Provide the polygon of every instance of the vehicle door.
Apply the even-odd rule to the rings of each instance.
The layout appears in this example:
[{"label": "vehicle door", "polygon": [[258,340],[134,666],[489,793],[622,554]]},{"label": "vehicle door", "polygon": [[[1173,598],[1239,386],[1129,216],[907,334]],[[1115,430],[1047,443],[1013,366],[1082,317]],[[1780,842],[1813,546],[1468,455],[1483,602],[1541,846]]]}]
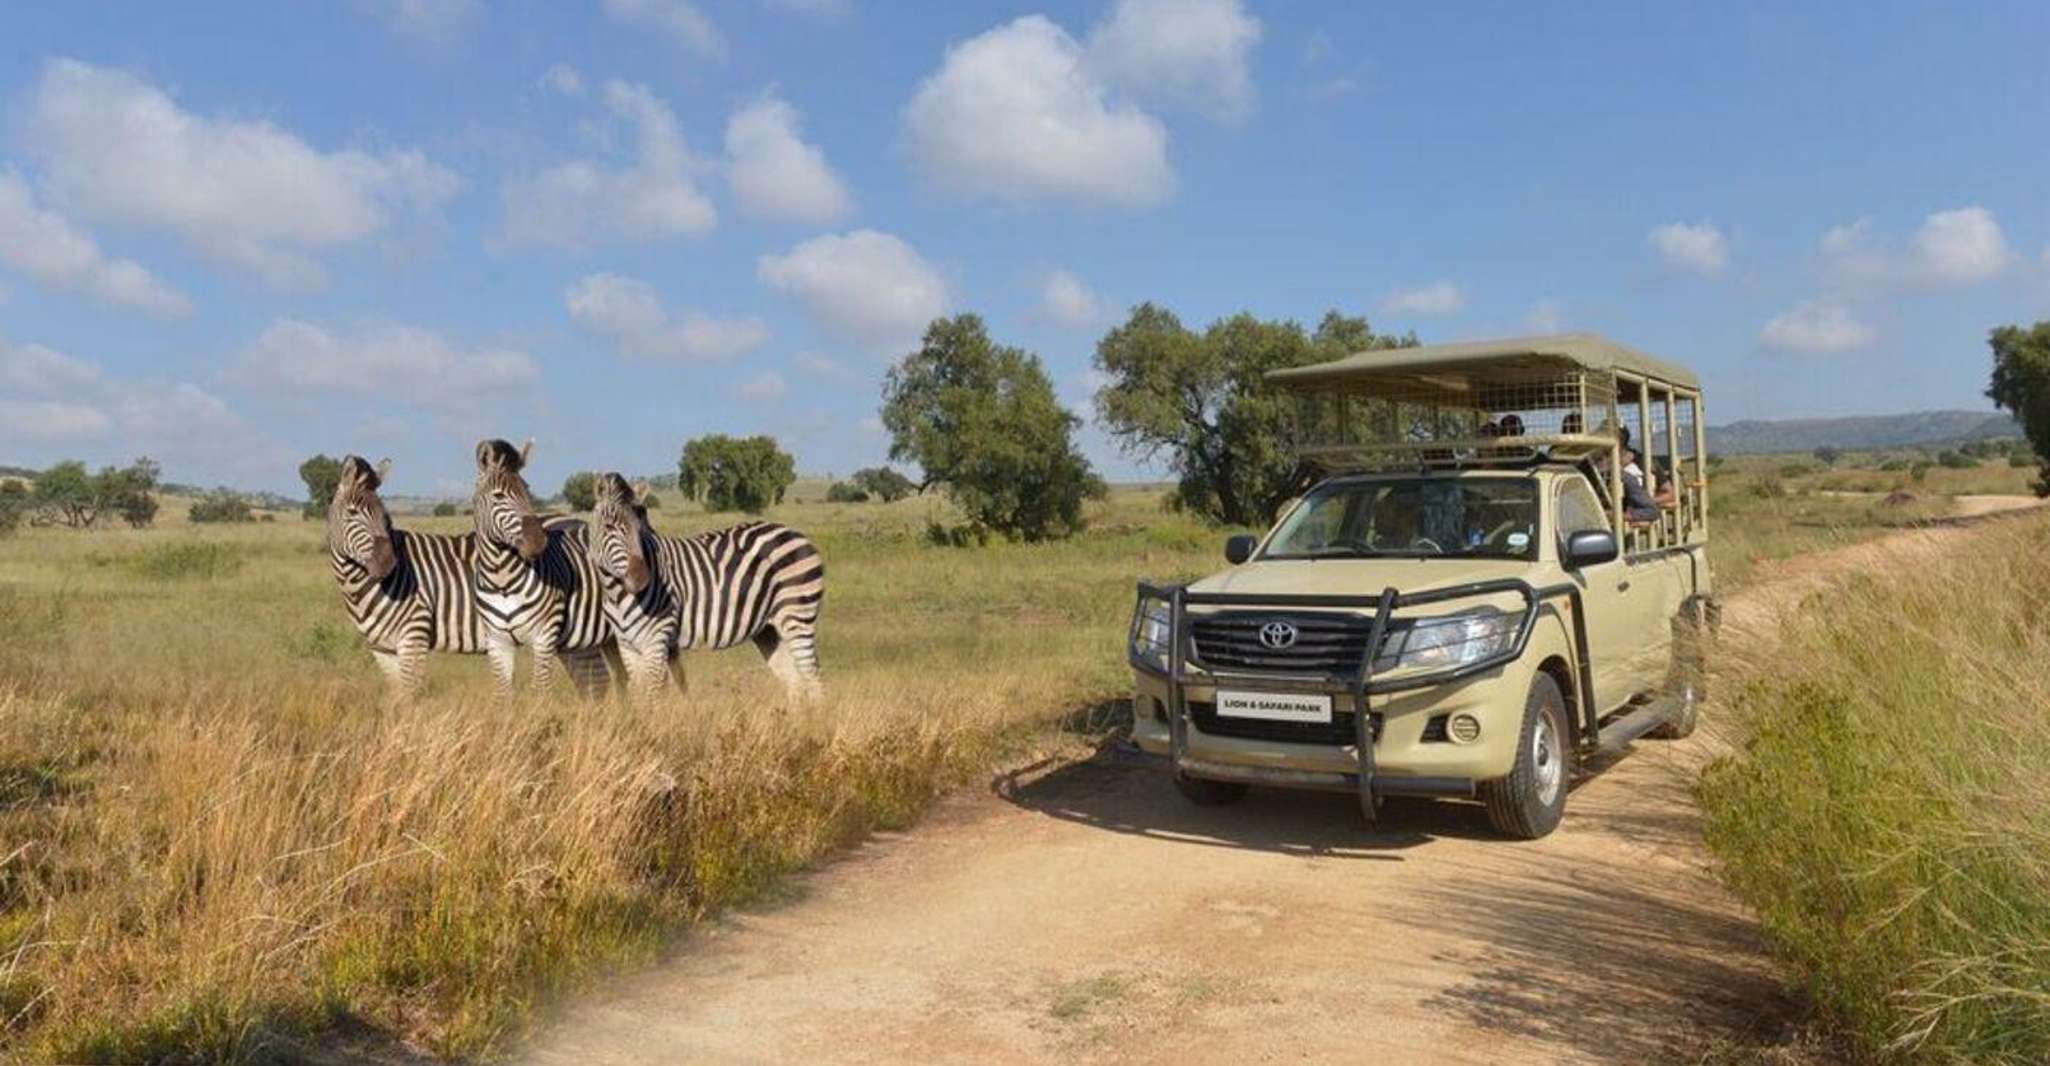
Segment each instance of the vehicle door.
[{"label": "vehicle door", "polygon": [[[1632,595],[1634,581],[1630,564],[1620,555],[1617,559],[1568,572],[1568,578],[1580,588],[1596,710],[1606,713],[1637,690],[1641,665],[1635,661],[1639,622]],[[1554,550],[1562,561],[1569,535],[1583,530],[1610,531],[1610,519],[1585,477],[1576,474],[1556,479],[1553,494]]]}]

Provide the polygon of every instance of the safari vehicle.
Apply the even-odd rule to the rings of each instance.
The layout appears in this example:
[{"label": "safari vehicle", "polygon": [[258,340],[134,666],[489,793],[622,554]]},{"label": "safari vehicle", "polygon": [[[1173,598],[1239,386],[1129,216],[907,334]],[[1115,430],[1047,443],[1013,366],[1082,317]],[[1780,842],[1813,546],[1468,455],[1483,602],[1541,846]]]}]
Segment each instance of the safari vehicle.
[{"label": "safari vehicle", "polygon": [[1135,742],[1168,758],[1182,793],[1200,805],[1233,802],[1252,785],[1353,792],[1371,823],[1384,796],[1479,798],[1497,830],[1515,838],[1540,838],[1558,826],[1578,760],[1653,733],[1678,738],[1695,728],[1707,640],[1717,619],[1707,558],[1708,486],[1701,386],[1691,371],[1593,335],[1579,334],[1376,351],[1268,374],[1270,385],[1296,394],[1300,454],[1328,475],[1291,506],[1263,537],[1233,536],[1224,549],[1232,569],[1181,587],[1140,582],[1127,651],[1135,676]]}]

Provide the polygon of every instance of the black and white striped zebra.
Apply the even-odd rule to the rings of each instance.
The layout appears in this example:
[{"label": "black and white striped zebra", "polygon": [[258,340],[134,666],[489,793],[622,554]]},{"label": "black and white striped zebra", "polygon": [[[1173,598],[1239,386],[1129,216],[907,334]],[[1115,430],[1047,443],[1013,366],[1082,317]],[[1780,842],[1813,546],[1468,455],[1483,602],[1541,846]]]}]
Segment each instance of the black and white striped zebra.
[{"label": "black and white striped zebra", "polygon": [[797,530],[772,522],[756,521],[682,538],[658,536],[649,524],[638,492],[615,472],[595,476],[594,555],[604,587],[606,607],[627,668],[630,689],[638,699],[650,699],[668,673],[683,687],[679,653],[686,648],[724,649],[751,640],[794,699],[813,699],[820,693],[816,632],[824,591],[824,562],[814,543]]},{"label": "black and white striped zebra", "polygon": [[[353,624],[370,649],[395,699],[405,702],[419,695],[428,651],[492,655],[494,672],[510,678],[513,668],[511,647],[499,648],[486,641],[475,589],[476,540],[472,534],[435,534],[395,528],[377,490],[390,469],[389,459],[374,468],[362,457],[346,455],[327,517],[327,539],[332,571]],[[570,667],[581,688],[602,687],[606,661],[602,652],[581,653]]]},{"label": "black and white striped zebra", "polygon": [[[613,635],[604,607],[598,572],[588,552],[588,528],[576,519],[545,520],[536,512],[522,471],[531,453],[532,440],[517,450],[505,440],[486,440],[477,446],[477,478],[473,502],[476,588],[485,642],[492,647],[494,670],[500,665],[499,652],[521,642],[534,648],[534,687],[550,690],[558,685],[557,668],[567,666],[575,670],[577,653],[592,650],[613,652]],[[497,672],[501,691],[510,692],[513,679],[509,669]]]}]

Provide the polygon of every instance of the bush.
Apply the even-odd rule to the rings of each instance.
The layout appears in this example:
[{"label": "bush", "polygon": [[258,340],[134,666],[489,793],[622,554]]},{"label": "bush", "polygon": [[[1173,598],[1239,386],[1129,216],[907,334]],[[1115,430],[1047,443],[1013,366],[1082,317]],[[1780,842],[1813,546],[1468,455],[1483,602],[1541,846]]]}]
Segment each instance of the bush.
[{"label": "bush", "polygon": [[0,481],[0,535],[12,534],[23,521],[29,509],[30,493],[25,484],[18,480],[6,479]]},{"label": "bush", "polygon": [[890,503],[908,497],[917,491],[917,485],[890,467],[872,467],[858,470],[849,477],[851,482],[869,495]]},{"label": "bush", "polygon": [[1781,478],[1798,478],[1809,474],[1812,468],[1804,464],[1796,463],[1791,463],[1780,466],[1777,472]]},{"label": "bush", "polygon": [[856,485],[845,482],[834,482],[829,487],[825,497],[827,502],[846,503],[863,503],[870,499],[869,493]]},{"label": "bush", "polygon": [[137,575],[154,580],[215,579],[233,574],[241,568],[244,560],[230,545],[205,541],[183,541],[178,543],[157,545],[126,559],[127,566]]},{"label": "bush", "polygon": [[29,500],[36,521],[62,525],[76,529],[88,529],[109,512],[117,515],[136,529],[151,525],[159,506],[152,493],[156,487],[161,468],[154,460],[144,457],[124,468],[103,467],[98,474],[89,474],[83,462],[71,460],[58,463],[39,475]]},{"label": "bush", "polygon": [[660,509],[661,505],[660,499],[652,492],[643,492],[640,497],[640,502],[644,509],[651,510]]},{"label": "bush", "polygon": [[1778,478],[1770,476],[1762,476],[1749,485],[1750,494],[1759,499],[1778,499],[1783,498],[1788,494],[1785,485]]},{"label": "bush", "polygon": [[2010,453],[2007,464],[2012,468],[2026,468],[2038,465],[2038,462],[2034,456],[2025,452],[2018,451]]},{"label": "bush", "polygon": [[1939,453],[1937,457],[1937,463],[1945,468],[1954,469],[1969,469],[1979,466],[1978,460],[1962,452],[1954,450],[1946,450]]},{"label": "bush", "polygon": [[758,515],[773,504],[781,503],[789,486],[795,481],[794,459],[769,436],[738,438],[713,433],[687,442],[680,459],[678,486],[687,498],[702,501],[709,512],[740,511]]},{"label": "bush", "polygon": [[458,510],[455,504],[449,501],[440,501],[432,508],[432,515],[436,517],[451,517],[457,515]]},{"label": "bush", "polygon": [[566,504],[571,510],[579,512],[589,512],[594,508],[596,500],[595,493],[595,477],[590,471],[580,471],[569,476],[563,485],[562,496]]},{"label": "bush", "polygon": [[1910,465],[1906,459],[1888,459],[1879,465],[1878,469],[1883,472],[1899,472],[1908,470]]},{"label": "bush", "polygon": [[254,521],[254,515],[249,500],[241,494],[225,488],[219,488],[191,504],[188,510],[189,520],[194,523],[244,523]]},{"label": "bush", "polygon": [[1933,466],[1928,461],[1915,461],[1910,468],[1910,476],[1912,480],[1918,483],[1925,480],[1928,472]]},{"label": "bush", "polygon": [[304,519],[324,519],[329,506],[338,486],[341,474],[341,462],[324,454],[318,454],[302,462],[298,471],[308,490],[308,500],[301,512]]}]

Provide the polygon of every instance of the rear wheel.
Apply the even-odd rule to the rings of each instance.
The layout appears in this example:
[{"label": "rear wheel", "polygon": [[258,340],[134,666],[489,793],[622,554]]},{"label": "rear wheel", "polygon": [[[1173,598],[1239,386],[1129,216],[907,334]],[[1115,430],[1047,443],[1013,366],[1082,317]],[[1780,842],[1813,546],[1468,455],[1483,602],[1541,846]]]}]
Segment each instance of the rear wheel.
[{"label": "rear wheel", "polygon": [[1552,832],[1562,820],[1574,755],[1567,727],[1565,701],[1555,679],[1541,671],[1533,679],[1527,698],[1514,766],[1507,776],[1482,783],[1479,792],[1494,829],[1516,839],[1538,839]]},{"label": "rear wheel", "polygon": [[1245,783],[1220,781],[1195,777],[1178,772],[1175,776],[1176,787],[1186,799],[1199,806],[1221,806],[1238,802],[1247,794],[1249,786]]}]

